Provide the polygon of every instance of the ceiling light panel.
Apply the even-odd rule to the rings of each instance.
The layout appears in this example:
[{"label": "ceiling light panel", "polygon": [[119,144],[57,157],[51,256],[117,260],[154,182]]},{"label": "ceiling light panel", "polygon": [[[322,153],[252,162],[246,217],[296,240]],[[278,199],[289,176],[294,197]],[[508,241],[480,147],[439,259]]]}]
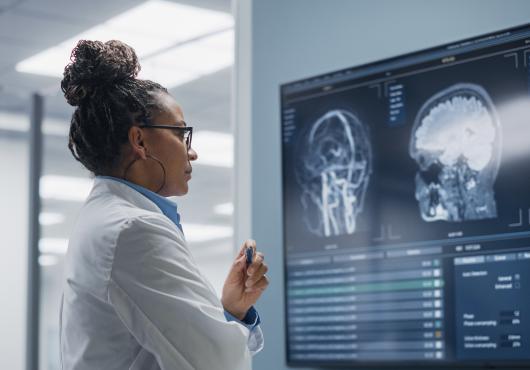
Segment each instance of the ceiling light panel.
[{"label": "ceiling light panel", "polygon": [[230,14],[162,0],[151,0],[69,39],[52,48],[48,49],[16,64],[16,71],[58,77],[62,76],[64,67],[69,61],[71,51],[80,39],[95,40],[105,40],[115,39],[120,40],[134,47],[141,61],[143,71],[139,77],[154,79],[170,88],[233,64],[233,19]]},{"label": "ceiling light panel", "polygon": [[41,238],[39,241],[39,252],[42,254],[46,254],[59,255],[66,254],[68,247],[68,239],[64,238]]},{"label": "ceiling light panel", "polygon": [[205,224],[183,223],[183,228],[185,236],[187,241],[191,243],[197,243],[206,242],[219,239],[229,238],[233,236],[233,228],[230,226],[213,225],[209,224]]},{"label": "ceiling light panel", "polygon": [[193,136],[192,146],[198,155],[198,159],[195,163],[198,165],[204,165],[224,167],[229,168],[233,167],[234,157],[233,146],[233,135],[225,133],[210,131],[197,131]]},{"label": "ceiling light panel", "polygon": [[142,61],[142,69],[138,77],[157,81],[166,86],[175,86],[180,85],[200,77],[206,75],[216,72],[233,64],[233,46],[234,34],[233,30],[228,30],[180,46],[146,59]]},{"label": "ceiling light panel", "polygon": [[39,265],[42,267],[47,267],[56,265],[59,261],[59,259],[58,257],[54,255],[44,254],[45,255],[40,255],[38,258]]},{"label": "ceiling light panel", "polygon": [[219,204],[214,207],[214,212],[219,215],[225,216],[229,216],[233,215],[234,207],[233,203],[221,203],[223,204]]},{"label": "ceiling light panel", "polygon": [[50,212],[41,212],[39,216],[39,223],[44,226],[49,226],[63,223],[65,219],[64,215],[60,213]]},{"label": "ceiling light panel", "polygon": [[40,196],[45,199],[50,199],[66,201],[84,202],[88,196],[93,186],[93,179],[66,176],[52,175],[45,175],[40,178]]}]

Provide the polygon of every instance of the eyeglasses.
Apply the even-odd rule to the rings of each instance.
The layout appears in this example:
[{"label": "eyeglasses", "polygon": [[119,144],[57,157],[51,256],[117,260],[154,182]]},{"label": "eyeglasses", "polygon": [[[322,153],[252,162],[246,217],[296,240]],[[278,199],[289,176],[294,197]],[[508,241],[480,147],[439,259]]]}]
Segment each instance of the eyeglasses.
[{"label": "eyeglasses", "polygon": [[183,136],[183,140],[185,141],[187,148],[188,152],[191,148],[191,147],[193,127],[185,126],[164,125],[152,124],[143,124],[138,126],[138,127],[143,128],[151,128],[170,129],[175,130],[182,134]]}]

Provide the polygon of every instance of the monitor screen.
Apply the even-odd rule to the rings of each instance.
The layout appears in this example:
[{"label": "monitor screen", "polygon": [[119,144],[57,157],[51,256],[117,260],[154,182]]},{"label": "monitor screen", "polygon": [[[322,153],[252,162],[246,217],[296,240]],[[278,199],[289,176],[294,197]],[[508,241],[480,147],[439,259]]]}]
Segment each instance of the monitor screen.
[{"label": "monitor screen", "polygon": [[468,367],[530,365],[530,24],[366,65],[325,74],[281,85],[283,224],[287,361],[291,366],[447,366]]}]

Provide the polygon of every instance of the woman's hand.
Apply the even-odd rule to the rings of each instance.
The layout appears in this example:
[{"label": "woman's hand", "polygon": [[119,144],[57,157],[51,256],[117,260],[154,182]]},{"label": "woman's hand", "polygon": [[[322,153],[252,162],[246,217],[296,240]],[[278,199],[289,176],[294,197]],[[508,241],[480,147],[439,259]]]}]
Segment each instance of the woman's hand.
[{"label": "woman's hand", "polygon": [[[242,320],[251,306],[255,304],[269,284],[268,276],[264,276],[268,270],[267,266],[264,262],[264,257],[262,253],[256,251],[256,242],[253,240],[247,240],[242,246],[229,272],[223,288],[221,301],[224,309],[237,318]],[[248,246],[254,249],[254,257],[252,262],[247,269],[245,251]]]}]

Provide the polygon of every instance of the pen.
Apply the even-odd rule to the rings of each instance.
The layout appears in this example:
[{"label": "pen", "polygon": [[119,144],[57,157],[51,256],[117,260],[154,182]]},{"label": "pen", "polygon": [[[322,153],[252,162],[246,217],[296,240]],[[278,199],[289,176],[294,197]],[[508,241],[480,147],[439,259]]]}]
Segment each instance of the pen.
[{"label": "pen", "polygon": [[246,257],[246,264],[247,268],[252,263],[253,259],[253,257],[254,251],[252,247],[247,247],[245,251]]}]

